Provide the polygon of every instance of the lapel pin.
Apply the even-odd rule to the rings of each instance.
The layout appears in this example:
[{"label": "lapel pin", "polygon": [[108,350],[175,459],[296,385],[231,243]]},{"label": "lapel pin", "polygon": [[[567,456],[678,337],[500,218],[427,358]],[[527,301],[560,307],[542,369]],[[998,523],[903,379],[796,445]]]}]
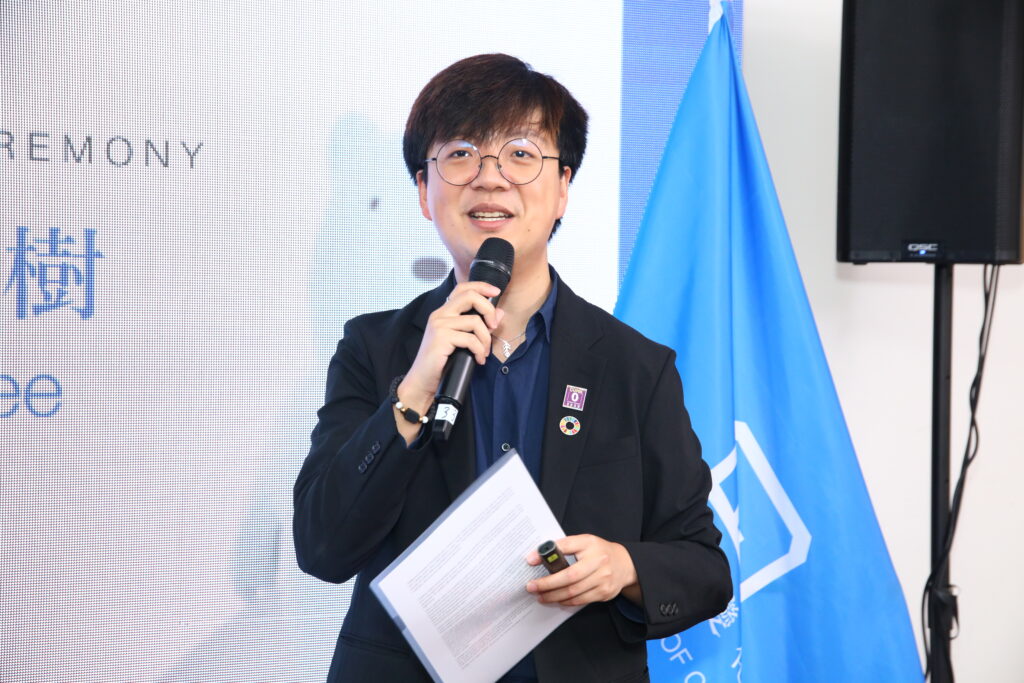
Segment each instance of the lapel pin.
[{"label": "lapel pin", "polygon": [[579,419],[573,416],[564,416],[560,422],[559,427],[563,434],[570,436],[577,434],[580,430],[581,426]]},{"label": "lapel pin", "polygon": [[567,384],[565,392],[562,406],[571,409],[579,411],[583,411],[588,389]]}]

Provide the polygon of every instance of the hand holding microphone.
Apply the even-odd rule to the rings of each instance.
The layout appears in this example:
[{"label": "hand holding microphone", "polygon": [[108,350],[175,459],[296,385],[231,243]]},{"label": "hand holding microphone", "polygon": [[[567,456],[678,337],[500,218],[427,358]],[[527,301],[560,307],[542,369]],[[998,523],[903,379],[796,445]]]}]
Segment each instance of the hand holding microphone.
[{"label": "hand holding microphone", "polygon": [[[436,410],[433,425],[434,437],[444,441],[448,439],[468,393],[474,367],[470,352],[464,348],[457,348],[450,355],[444,368],[435,398]],[[496,307],[501,295],[510,281],[514,259],[514,249],[510,243],[500,238],[492,237],[484,241],[471,264],[469,275],[470,282],[482,282],[492,286],[492,291],[498,291],[486,301],[491,308]],[[478,363],[483,364],[490,353],[490,329],[488,330],[486,347],[482,357],[477,357]],[[497,318],[495,324],[491,329],[497,326]]]},{"label": "hand holding microphone", "polygon": [[[430,314],[416,358],[396,391],[403,404],[425,415],[436,398],[445,418],[435,430],[435,436],[446,440],[468,393],[474,362],[483,364],[489,355],[491,347],[491,331],[499,325],[502,313],[495,307],[510,278],[514,254],[513,245],[499,238],[488,238],[479,249],[470,269],[470,281],[456,285],[445,304]],[[399,431],[409,444],[415,439],[420,427],[397,418]]]}]

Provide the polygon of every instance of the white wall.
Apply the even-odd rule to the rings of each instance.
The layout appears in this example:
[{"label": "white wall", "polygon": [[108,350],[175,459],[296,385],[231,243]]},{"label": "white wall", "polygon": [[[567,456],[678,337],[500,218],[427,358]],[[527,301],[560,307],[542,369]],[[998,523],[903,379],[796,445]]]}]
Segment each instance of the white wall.
[{"label": "white wall", "polygon": [[[745,3],[744,72],[792,240],[862,468],[920,639],[919,599],[929,568],[930,443],[932,267],[921,264],[874,264],[862,267],[835,262],[839,76],[842,11],[841,0],[750,0]],[[957,679],[965,681],[1020,681],[1024,675],[1024,626],[1019,613],[1024,605],[1024,551],[1019,540],[1024,524],[1019,488],[1024,476],[1024,282],[1024,266],[1004,267],[980,406],[981,452],[971,469],[955,546],[951,577],[960,590],[960,637],[952,643]],[[974,371],[981,312],[981,267],[955,267],[952,460],[957,471],[966,435],[968,390]]]},{"label": "white wall", "polygon": [[[287,681],[324,680],[350,592],[300,573],[291,544],[292,488],[322,401],[327,364],[347,318],[404,304],[445,277],[448,255],[420,211],[400,155],[403,125],[413,100],[430,76],[460,58],[489,50],[520,54],[567,85],[592,114],[587,173],[575,184],[561,243],[573,258],[557,261],[561,274],[589,299],[610,307],[616,290],[618,211],[622,10],[618,3],[517,3],[517,12],[546,20],[493,31],[493,6],[473,1],[314,2],[181,0],[70,2],[0,2],[0,681]],[[68,307],[16,316],[23,290],[30,307],[47,302],[66,256],[23,250],[30,269],[13,265],[21,227],[36,241],[55,228],[82,248],[84,230],[96,230],[95,313],[86,320]],[[66,299],[82,308],[87,287],[69,276]],[[482,27],[459,40],[442,39],[453,26]],[[92,154],[64,152],[65,135],[80,149],[90,139]],[[39,411],[23,396],[38,376]],[[170,161],[149,160],[147,139],[158,150]],[[13,272],[24,286],[5,286]]]}]

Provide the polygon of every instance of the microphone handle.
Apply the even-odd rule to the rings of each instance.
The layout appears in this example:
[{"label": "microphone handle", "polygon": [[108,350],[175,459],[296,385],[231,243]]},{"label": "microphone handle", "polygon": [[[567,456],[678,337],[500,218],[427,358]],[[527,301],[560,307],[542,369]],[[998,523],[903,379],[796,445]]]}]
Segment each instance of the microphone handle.
[{"label": "microphone handle", "polygon": [[[442,378],[435,396],[436,410],[432,426],[433,436],[443,441],[448,441],[467,396],[476,362],[471,352],[463,348],[456,348],[449,357],[442,374]],[[496,307],[501,295],[489,298],[490,303]],[[478,315],[480,312],[472,311]]]}]

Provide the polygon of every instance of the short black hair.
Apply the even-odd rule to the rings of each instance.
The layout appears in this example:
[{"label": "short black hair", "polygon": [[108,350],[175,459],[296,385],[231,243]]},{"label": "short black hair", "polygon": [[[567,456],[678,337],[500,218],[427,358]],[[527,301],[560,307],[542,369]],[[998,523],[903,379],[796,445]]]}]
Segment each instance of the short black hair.
[{"label": "short black hair", "polygon": [[[513,56],[497,53],[472,56],[454,63],[434,76],[418,95],[409,114],[403,139],[403,156],[410,175],[415,182],[418,172],[424,170],[429,149],[435,143],[461,137],[480,144],[496,133],[513,130],[539,113],[539,129],[556,141],[561,165],[571,170],[570,181],[576,178],[586,147],[588,115],[571,93],[553,77],[534,71],[530,65]],[[557,230],[560,220],[553,226]]]}]

